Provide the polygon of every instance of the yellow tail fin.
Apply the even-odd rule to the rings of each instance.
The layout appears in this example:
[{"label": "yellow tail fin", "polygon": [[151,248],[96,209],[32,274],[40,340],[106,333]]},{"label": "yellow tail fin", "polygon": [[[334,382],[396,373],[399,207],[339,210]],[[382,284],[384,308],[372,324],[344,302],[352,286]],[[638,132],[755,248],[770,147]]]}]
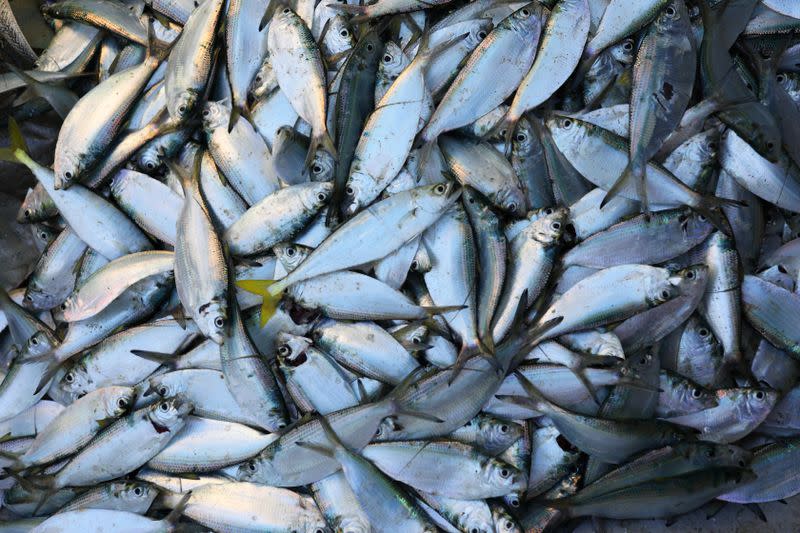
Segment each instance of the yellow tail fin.
[{"label": "yellow tail fin", "polygon": [[278,304],[282,296],[282,290],[275,295],[268,289],[274,284],[276,284],[276,280],[239,280],[235,282],[239,288],[262,297],[262,302],[260,314],[260,326],[264,327],[269,320],[275,313]]}]

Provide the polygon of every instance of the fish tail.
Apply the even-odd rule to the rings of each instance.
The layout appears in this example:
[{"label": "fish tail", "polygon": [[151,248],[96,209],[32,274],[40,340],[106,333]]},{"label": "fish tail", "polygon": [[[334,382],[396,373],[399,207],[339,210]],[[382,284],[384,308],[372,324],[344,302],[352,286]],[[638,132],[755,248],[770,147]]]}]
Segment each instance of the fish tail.
[{"label": "fish tail", "polygon": [[177,351],[172,353],[167,353],[143,350],[132,349],[130,350],[131,354],[146,360],[160,364],[169,368],[175,368],[175,360],[177,356]]},{"label": "fish tail", "polygon": [[28,74],[10,63],[5,63],[5,66],[12,72],[21,78],[31,91],[48,102],[61,118],[64,119],[77,101],[78,99],[76,95],[64,87],[56,86],[38,81]]},{"label": "fish tail", "polygon": [[644,211],[648,213],[649,207],[647,204],[646,191],[642,197],[643,191],[647,188],[639,184],[644,182],[644,172],[639,165],[635,165],[632,159],[622,173],[612,186],[607,192],[600,204],[601,209],[610,201],[619,195],[622,190],[629,184],[631,180],[637,180],[636,185],[639,190],[640,198]]},{"label": "fish tail", "polygon": [[8,130],[11,146],[9,147],[0,148],[0,159],[5,161],[25,164],[27,166],[31,167],[31,164],[35,164],[29,155],[29,150],[25,141],[18,123],[13,117],[9,116],[8,121]]},{"label": "fish tail", "polygon": [[264,327],[269,320],[275,313],[278,304],[286,287],[285,279],[283,280],[237,280],[236,285],[240,288],[248,292],[262,296],[262,302],[260,314],[260,326]]},{"label": "fish tail", "polygon": [[724,207],[743,207],[747,205],[745,202],[708,195],[700,196],[698,205],[692,206],[694,210],[704,216],[719,230],[728,236],[732,236],[732,230],[728,220],[721,208]]},{"label": "fish tail", "polygon": [[459,311],[467,307],[463,305],[455,305],[453,306],[422,306],[422,308],[428,316],[433,316],[446,313]]},{"label": "fish tail", "polygon": [[333,10],[342,12],[349,15],[353,15],[349,22],[352,24],[358,24],[370,19],[368,6],[364,5],[359,5],[343,4],[336,2],[332,2],[325,5]]},{"label": "fish tail", "polygon": [[11,461],[12,465],[4,467],[4,470],[18,472],[25,468],[24,464],[20,461],[20,457],[23,453],[18,453],[7,451],[0,451],[0,457],[8,461]]},{"label": "fish tail", "polygon": [[[36,395],[44,389],[49,387],[54,377],[61,367],[61,362],[55,360],[51,362],[38,383],[35,392]],[[52,357],[52,353],[48,352],[42,356],[38,356],[33,359],[48,358]],[[26,359],[26,362],[37,362],[30,359]]]},{"label": "fish tail", "polygon": [[495,367],[499,368],[494,358],[488,354],[483,354],[479,346],[467,344],[463,344],[452,367],[452,371],[448,380],[448,385],[451,385],[460,374],[467,362],[474,357],[479,356],[483,356],[492,362]]},{"label": "fish tail", "polygon": [[310,143],[308,152],[306,156],[305,167],[310,167],[314,160],[317,150],[320,148],[327,152],[336,160],[338,160],[338,154],[334,142],[326,128],[320,133],[314,133]]},{"label": "fish tail", "polygon": [[244,107],[240,104],[234,102],[231,108],[230,116],[229,117],[228,130],[229,134],[231,132],[240,116],[245,115],[245,111]]},{"label": "fish tail", "polygon": [[176,524],[183,514],[188,503],[192,495],[192,491],[190,490],[183,494],[181,498],[177,504],[164,519],[167,523],[172,524]]}]

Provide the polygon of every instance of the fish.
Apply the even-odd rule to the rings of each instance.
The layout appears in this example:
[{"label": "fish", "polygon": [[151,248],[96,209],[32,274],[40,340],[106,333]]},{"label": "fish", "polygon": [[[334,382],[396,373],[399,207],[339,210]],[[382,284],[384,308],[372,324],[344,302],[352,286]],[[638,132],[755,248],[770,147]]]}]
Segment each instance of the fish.
[{"label": "fish", "polygon": [[[764,521],[771,509],[760,504],[794,496],[798,487],[793,470],[800,411],[800,188],[795,145],[800,55],[791,41],[799,22],[791,4],[777,0],[605,0],[428,2],[414,0],[257,2],[250,0],[63,0],[40,7],[53,32],[29,33],[27,14],[2,2],[0,52],[8,66],[0,81],[7,140],[0,149],[5,187],[4,277],[0,297],[0,480],[7,530],[178,531],[192,526],[215,531],[512,533],[555,530],[584,517],[641,530],[644,518],[672,523],[686,513],[712,513],[729,504],[745,505]],[[10,9],[31,41],[28,51]]]}]

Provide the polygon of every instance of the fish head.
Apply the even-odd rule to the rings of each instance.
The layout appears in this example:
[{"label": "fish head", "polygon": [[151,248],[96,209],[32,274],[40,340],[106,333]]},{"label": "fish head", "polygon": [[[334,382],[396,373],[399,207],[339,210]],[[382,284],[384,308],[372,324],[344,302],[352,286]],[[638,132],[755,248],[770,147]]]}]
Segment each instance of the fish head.
[{"label": "fish head", "polygon": [[552,246],[558,244],[561,240],[567,227],[569,215],[569,209],[562,207],[546,208],[540,217],[532,221],[524,231],[526,237],[548,246]]},{"label": "fish head", "polygon": [[351,216],[367,205],[366,198],[375,196],[372,193],[376,182],[372,177],[358,171],[354,171],[348,178],[345,189],[345,197],[343,203],[343,211],[346,216]]},{"label": "fish head", "polygon": [[676,452],[680,453],[687,457],[692,464],[702,468],[715,467],[732,467],[745,468],[750,464],[753,458],[753,453],[738,446],[727,444],[720,444],[700,441],[693,443],[682,443],[675,446]]},{"label": "fish head", "polygon": [[194,410],[194,405],[178,396],[163,399],[152,406],[148,414],[150,420],[156,428],[158,432],[163,432],[162,427],[168,431],[182,427],[187,416]]},{"label": "fish head", "polygon": [[461,197],[462,189],[456,181],[447,181],[416,188],[411,191],[413,200],[414,207],[428,213],[443,213]]},{"label": "fish head", "polygon": [[689,354],[694,358],[702,357],[706,358],[710,358],[712,354],[721,355],[722,348],[720,343],[706,322],[694,314],[688,321],[681,338],[681,343],[680,350]]},{"label": "fish head", "polygon": [[547,119],[546,124],[551,134],[554,141],[562,153],[569,159],[567,147],[581,147],[592,126],[589,124],[569,116],[557,114],[554,113]]},{"label": "fish head", "polygon": [[481,19],[475,26],[471,28],[468,34],[464,38],[465,43],[469,45],[469,49],[474,49],[482,41],[483,41],[493,28],[493,24],[491,19],[487,18],[485,19]]},{"label": "fish head", "polygon": [[492,449],[506,449],[523,436],[523,428],[518,424],[498,419],[492,417],[479,415],[476,420],[469,421],[466,425],[473,424],[477,424],[477,428],[481,440],[486,443],[485,447]]},{"label": "fish head", "polygon": [[535,152],[539,142],[534,133],[533,127],[527,119],[522,118],[518,123],[512,139],[512,154],[518,157],[523,157],[528,156]]},{"label": "fish head", "polygon": [[[60,389],[74,398],[76,398],[95,389],[96,387],[88,373],[83,361],[78,361],[68,370],[64,374],[58,383]],[[84,357],[90,356],[89,352],[85,352]]]},{"label": "fish head", "polygon": [[[700,263],[673,272],[670,276],[670,282],[679,289],[681,295],[686,295],[696,294],[704,290],[708,281],[709,269],[707,265]],[[696,224],[700,225],[705,223],[705,221],[700,221],[698,216],[690,217],[687,222],[687,225],[691,223],[692,218],[696,219]],[[705,231],[703,230],[696,230],[699,232]]]},{"label": "fish head", "polygon": [[126,506],[134,506],[138,508],[141,506],[148,507],[158,494],[158,490],[154,486],[149,483],[141,481],[122,481],[118,482],[113,482],[110,487],[112,496]]},{"label": "fish head", "polygon": [[249,91],[254,100],[259,100],[266,96],[271,90],[275,88],[276,80],[268,54],[256,73],[250,86]]},{"label": "fish head", "polygon": [[154,376],[148,379],[148,388],[143,392],[143,396],[145,397],[155,393],[161,398],[167,398],[175,396],[183,392],[185,383],[177,373],[173,372],[169,372],[158,376]]},{"label": "fish head", "polygon": [[227,320],[227,306],[224,299],[219,300],[215,299],[199,307],[195,317],[198,327],[203,334],[217,344],[221,345],[226,334]]},{"label": "fish head", "polygon": [[273,466],[270,457],[264,455],[268,448],[258,455],[240,464],[236,470],[234,476],[239,481],[266,482],[272,479],[280,479],[280,476]]},{"label": "fish head", "polygon": [[741,419],[750,419],[755,420],[765,418],[769,413],[777,402],[779,395],[777,391],[769,389],[759,388],[741,388],[739,389],[733,389],[723,390],[723,393],[732,395],[732,400],[736,403]]},{"label": "fish head", "polygon": [[209,101],[204,105],[201,113],[203,126],[206,131],[210,131],[227,125],[229,121],[230,109],[224,102],[218,101]]},{"label": "fish head", "polygon": [[167,102],[170,115],[176,119],[183,121],[189,118],[195,108],[198,101],[198,93],[193,90],[184,90]]},{"label": "fish head", "polygon": [[610,56],[617,61],[625,65],[629,65],[633,63],[635,56],[635,43],[633,39],[629,38],[621,41],[609,49]]},{"label": "fish head", "polygon": [[668,389],[670,390],[676,409],[682,413],[691,413],[716,407],[718,403],[716,395],[697,384],[685,379],[677,379],[671,375],[666,377],[669,381]]},{"label": "fish head", "polygon": [[364,520],[361,516],[355,515],[343,515],[335,517],[332,521],[332,525],[337,533],[370,533],[372,528],[369,522]]},{"label": "fish head", "polygon": [[55,349],[59,342],[53,334],[44,330],[40,330],[35,333],[29,338],[19,356],[23,360],[29,357],[35,357],[42,356]]},{"label": "fish head", "polygon": [[527,210],[527,205],[525,195],[519,183],[515,182],[511,182],[505,184],[496,194],[492,200],[494,204],[500,206],[502,210],[512,216],[519,217],[524,216]]},{"label": "fish head", "polygon": [[319,182],[326,182],[332,180],[335,169],[335,160],[331,154],[324,150],[316,150],[314,158],[310,167],[312,181]]},{"label": "fish head", "polygon": [[347,17],[341,14],[338,14],[330,18],[328,22],[329,26],[324,39],[324,45],[330,55],[337,54],[353,47],[355,42],[353,34],[350,29]]},{"label": "fish head", "polygon": [[509,492],[516,490],[525,490],[527,484],[527,480],[524,474],[512,466],[496,458],[489,458],[482,464],[481,475],[484,481],[490,486],[499,488]]},{"label": "fish head", "polygon": [[309,210],[315,212],[328,203],[329,200],[333,191],[333,183],[328,181],[321,182],[310,183],[301,191],[303,203]]},{"label": "fish head", "polygon": [[282,243],[273,247],[273,251],[280,262],[287,272],[291,272],[310,254],[312,249],[308,247],[293,243]]},{"label": "fish head", "polygon": [[681,292],[679,288],[682,279],[677,276],[669,275],[664,276],[660,275],[652,275],[647,277],[645,281],[646,301],[651,307],[662,304],[671,300],[680,295]]},{"label": "fish head", "polygon": [[291,367],[299,366],[307,360],[306,351],[311,347],[312,343],[311,339],[286,332],[280,332],[276,337],[276,355],[279,362],[282,366]]},{"label": "fish head", "polygon": [[101,418],[117,418],[123,415],[133,407],[136,395],[134,387],[116,386],[112,386],[99,389],[104,395],[104,411]]},{"label": "fish head", "polygon": [[54,162],[54,187],[57,189],[66,189],[72,184],[76,182],[86,169],[84,158],[80,155],[69,149],[56,150]]},{"label": "fish head", "polygon": [[466,531],[474,533],[495,533],[494,524],[491,516],[486,511],[486,504],[482,501],[462,501],[460,506],[458,515],[454,517],[457,526],[460,531]]},{"label": "fish head", "polygon": [[[501,505],[492,505],[491,509],[493,521],[492,529],[479,529],[475,531],[486,531],[500,533],[521,533],[522,531],[510,513]],[[472,531],[472,529],[468,529],[468,531]]]},{"label": "fish head", "polygon": [[140,153],[137,160],[137,163],[140,169],[146,172],[153,172],[161,166],[162,162],[160,150],[160,147],[150,142]]},{"label": "fish head", "polygon": [[690,24],[689,12],[683,0],[670,0],[661,10],[652,23],[659,32],[667,32],[671,28],[678,24]]},{"label": "fish head", "polygon": [[538,26],[540,27],[542,23],[543,11],[543,7],[537,2],[530,2],[511,14],[500,22],[498,28],[504,27],[508,28],[517,33],[526,36],[533,31]]},{"label": "fish head", "polygon": [[403,52],[399,45],[392,41],[388,41],[385,45],[378,68],[378,79],[383,78],[387,80],[394,80],[410,62]]}]

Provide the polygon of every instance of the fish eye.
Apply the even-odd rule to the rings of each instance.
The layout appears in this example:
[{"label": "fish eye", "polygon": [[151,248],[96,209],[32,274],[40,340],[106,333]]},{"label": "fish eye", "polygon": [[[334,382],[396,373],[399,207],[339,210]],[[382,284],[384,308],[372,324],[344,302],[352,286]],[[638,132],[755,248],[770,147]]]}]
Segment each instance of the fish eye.
[{"label": "fish eye", "polygon": [[516,498],[514,498],[509,501],[509,503],[510,505],[515,508],[519,507],[520,503],[518,499]]},{"label": "fish eye", "polygon": [[316,165],[316,163],[312,168],[312,172],[314,172],[316,174],[322,172],[322,168],[320,165]]},{"label": "fish eye", "polygon": [[287,423],[281,422],[277,424],[277,428],[280,429],[285,428]]},{"label": "fish eye", "polygon": [[210,110],[208,109],[204,109],[202,113],[203,118],[204,117],[208,117],[210,114]]},{"label": "fish eye", "polygon": [[755,394],[755,398],[758,400],[763,400],[765,397],[765,393],[762,391],[757,391]]},{"label": "fish eye", "polygon": [[504,468],[500,470],[500,476],[503,478],[508,478],[510,475],[510,471],[507,469]]},{"label": "fish eye", "polygon": [[631,51],[633,48],[633,42],[629,40],[630,41],[626,41],[623,45],[623,49],[626,51]]},{"label": "fish eye", "polygon": [[564,129],[568,129],[572,126],[573,122],[571,119],[564,119],[562,122],[562,126]]},{"label": "fish eye", "polygon": [[278,354],[282,356],[287,356],[290,352],[290,348],[286,344],[282,345],[278,348]]},{"label": "fish eye", "polygon": [[166,402],[164,402],[159,405],[159,409],[163,412],[167,412],[169,409],[169,404]]},{"label": "fish eye", "polygon": [[353,196],[355,193],[353,188],[349,186],[345,189],[345,193],[349,196]]},{"label": "fish eye", "polygon": [[418,268],[418,263],[415,259],[411,264],[410,267],[412,271],[416,271]]},{"label": "fish eye", "polygon": [[156,167],[155,163],[151,161],[152,162],[147,162],[146,165],[145,165],[148,170],[154,170]]},{"label": "fish eye", "polygon": [[779,83],[783,83],[785,80],[785,76],[782,74],[778,74],[776,78],[777,82]]},{"label": "fish eye", "polygon": [[[168,394],[168,390],[165,386],[161,386],[157,391],[160,396],[165,396]],[[162,406],[166,405],[167,404],[162,404]]]},{"label": "fish eye", "polygon": [[741,458],[738,462],[738,465],[743,468],[746,466],[746,462],[742,459]]},{"label": "fish eye", "polygon": [[509,428],[509,426],[505,424],[504,424],[499,427],[500,432],[504,434],[508,432]]},{"label": "fish eye", "polygon": [[772,141],[766,143],[766,146],[768,150],[773,150],[775,146],[775,145]]},{"label": "fish eye", "polygon": [[27,301],[32,301],[32,300],[31,296],[26,294],[24,297],[24,300]]},{"label": "fish eye", "polygon": [[64,177],[69,180],[72,179],[73,176],[71,172],[70,171],[66,171],[64,174]]},{"label": "fish eye", "polygon": [[474,527],[469,530],[470,532],[471,533],[479,533],[479,529],[476,527]]},{"label": "fish eye", "polygon": [[35,346],[37,346],[39,343],[38,339],[35,336],[30,339],[30,343]]},{"label": "fish eye", "polygon": [[255,462],[251,461],[248,464],[248,468],[251,472],[255,472],[257,469]]},{"label": "fish eye", "polygon": [[445,192],[446,188],[444,184],[439,184],[434,188],[434,192],[438,194],[442,194]]},{"label": "fish eye", "polygon": [[665,11],[666,15],[670,17],[672,17],[676,14],[676,10],[672,6],[668,6]]},{"label": "fish eye", "polygon": [[319,528],[315,529],[314,533],[324,533],[324,530],[322,528]]},{"label": "fish eye", "polygon": [[68,372],[64,377],[64,379],[67,383],[71,383],[74,382],[74,375],[72,372]]},{"label": "fish eye", "polygon": [[317,197],[318,201],[323,202],[327,199],[327,197],[325,193],[318,193]]},{"label": "fish eye", "polygon": [[287,256],[294,256],[296,251],[294,247],[288,247],[285,252]]},{"label": "fish eye", "polygon": [[373,46],[372,44],[368,44],[367,43],[366,48],[368,51],[372,51],[373,50]]},{"label": "fish eye", "polygon": [[505,528],[509,530],[510,530],[513,528],[514,524],[510,521],[506,521],[505,524]]},{"label": "fish eye", "polygon": [[716,151],[718,148],[718,146],[716,142],[712,141],[708,143],[708,149],[711,151]]},{"label": "fish eye", "polygon": [[691,280],[695,278],[695,274],[694,271],[691,270],[686,273],[686,278]]},{"label": "fish eye", "polygon": [[32,212],[30,209],[26,209],[24,212],[24,216],[27,218],[33,217],[32,216]]},{"label": "fish eye", "polygon": [[507,207],[509,211],[514,212],[516,212],[517,208],[517,204],[514,202],[510,202]]},{"label": "fish eye", "polygon": [[46,234],[48,233],[42,232],[40,235],[40,236],[42,239],[46,239],[48,235]]},{"label": "fish eye", "polygon": [[255,78],[255,82],[259,84],[261,83],[262,79],[262,78],[261,74],[258,74]]},{"label": "fish eye", "polygon": [[522,142],[526,140],[527,138],[527,136],[523,133],[519,133],[516,135],[516,139],[518,142]]},{"label": "fish eye", "polygon": [[559,222],[553,222],[551,226],[552,226],[553,229],[557,230],[561,228],[561,223]]},{"label": "fish eye", "polygon": [[710,333],[708,329],[704,328],[700,328],[698,331],[698,333],[700,336],[705,338],[705,337],[709,336]]},{"label": "fish eye", "polygon": [[349,36],[349,32],[347,29],[343,29],[340,31],[340,35],[343,37],[347,37]]},{"label": "fish eye", "polygon": [[137,496],[141,496],[143,493],[143,491],[141,487],[136,487],[133,491],[133,493]]},{"label": "fish eye", "polygon": [[387,54],[386,53],[383,57],[383,59],[384,63],[388,63],[392,61],[392,59],[391,55]]},{"label": "fish eye", "polygon": [[551,208],[547,208],[544,210],[544,214],[546,215],[550,215],[553,214],[554,210]]},{"label": "fish eye", "polygon": [[117,402],[118,407],[122,408],[126,408],[128,404],[127,400],[124,398],[119,398]]},{"label": "fish eye", "polygon": [[696,399],[700,398],[702,395],[702,391],[698,388],[694,388],[692,391],[692,397]]},{"label": "fish eye", "polygon": [[220,328],[222,328],[224,325],[224,320],[222,317],[218,316],[214,319],[214,323],[215,327]]},{"label": "fish eye", "polygon": [[521,13],[524,17],[528,17],[530,15],[530,11],[527,9],[523,9],[522,8]]},{"label": "fish eye", "polygon": [[284,8],[282,12],[284,13],[282,14],[288,14],[292,11],[288,8]]},{"label": "fish eye", "polygon": [[477,35],[480,40],[484,39],[487,35],[488,34],[484,31],[480,31]]},{"label": "fish eye", "polygon": [[664,290],[662,291],[661,292],[661,298],[666,300],[667,299],[668,299],[670,295],[669,291],[665,290]]},{"label": "fish eye", "polygon": [[180,105],[178,109],[178,111],[180,114],[184,114],[186,111],[186,106],[184,105]]}]

